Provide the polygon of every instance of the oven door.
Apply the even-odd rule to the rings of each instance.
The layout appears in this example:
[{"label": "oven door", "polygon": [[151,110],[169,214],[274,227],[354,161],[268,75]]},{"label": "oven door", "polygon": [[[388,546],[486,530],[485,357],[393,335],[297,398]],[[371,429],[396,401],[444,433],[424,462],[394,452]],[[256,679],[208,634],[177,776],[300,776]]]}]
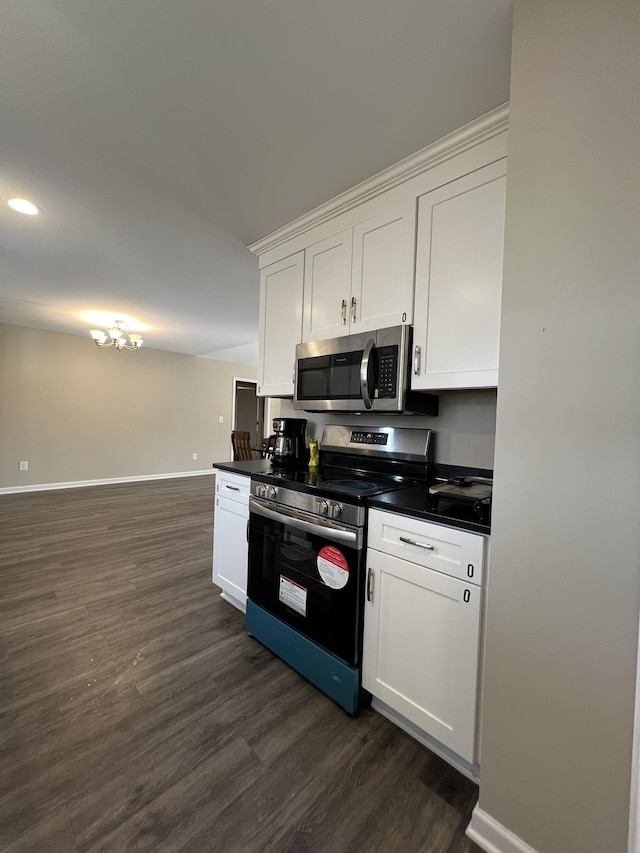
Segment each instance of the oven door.
[{"label": "oven door", "polygon": [[252,601],[350,664],[358,666],[361,652],[362,616],[364,593],[364,563],[363,530],[326,519],[298,510],[287,508],[252,497],[250,501],[248,595]]}]

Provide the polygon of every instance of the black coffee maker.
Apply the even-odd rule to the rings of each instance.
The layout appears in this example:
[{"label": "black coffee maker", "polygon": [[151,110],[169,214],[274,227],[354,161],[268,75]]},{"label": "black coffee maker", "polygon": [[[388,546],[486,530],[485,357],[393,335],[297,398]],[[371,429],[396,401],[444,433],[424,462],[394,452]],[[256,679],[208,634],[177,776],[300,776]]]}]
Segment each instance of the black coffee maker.
[{"label": "black coffee maker", "polygon": [[290,468],[305,467],[309,460],[309,452],[305,442],[307,420],[294,418],[277,418],[272,421],[275,438],[275,442],[271,460],[274,467],[286,467]]}]

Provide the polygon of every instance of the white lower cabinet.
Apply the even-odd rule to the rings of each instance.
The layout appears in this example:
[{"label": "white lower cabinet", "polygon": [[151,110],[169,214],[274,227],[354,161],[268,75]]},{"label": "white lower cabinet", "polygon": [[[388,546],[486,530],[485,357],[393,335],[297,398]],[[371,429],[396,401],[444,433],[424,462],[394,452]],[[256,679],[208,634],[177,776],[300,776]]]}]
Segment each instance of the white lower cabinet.
[{"label": "white lower cabinet", "polygon": [[[369,542],[367,554],[367,593],[365,605],[362,687],[412,725],[472,766],[477,760],[476,731],[482,588],[479,582],[484,540],[482,536],[378,510],[371,510]],[[474,578],[461,580],[458,555],[474,554]],[[451,562],[453,571],[449,575],[441,569]],[[375,532],[386,529],[386,541]],[[397,542],[392,542],[390,532],[397,531]],[[395,556],[400,548],[406,551],[403,557]]]},{"label": "white lower cabinet", "polygon": [[222,597],[244,612],[246,608],[248,560],[247,527],[249,516],[249,503],[250,477],[217,470],[216,475],[214,519],[213,560],[213,582],[222,589]]}]

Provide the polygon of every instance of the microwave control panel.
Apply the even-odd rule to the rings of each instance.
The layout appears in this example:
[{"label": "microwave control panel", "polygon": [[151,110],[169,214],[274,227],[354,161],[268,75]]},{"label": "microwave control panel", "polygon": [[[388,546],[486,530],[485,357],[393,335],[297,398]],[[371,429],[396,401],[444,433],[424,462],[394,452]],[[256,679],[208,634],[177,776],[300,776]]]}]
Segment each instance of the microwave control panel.
[{"label": "microwave control panel", "polygon": [[378,364],[378,386],[376,396],[381,399],[388,398],[394,399],[397,395],[397,382],[398,348],[396,345],[377,348]]}]

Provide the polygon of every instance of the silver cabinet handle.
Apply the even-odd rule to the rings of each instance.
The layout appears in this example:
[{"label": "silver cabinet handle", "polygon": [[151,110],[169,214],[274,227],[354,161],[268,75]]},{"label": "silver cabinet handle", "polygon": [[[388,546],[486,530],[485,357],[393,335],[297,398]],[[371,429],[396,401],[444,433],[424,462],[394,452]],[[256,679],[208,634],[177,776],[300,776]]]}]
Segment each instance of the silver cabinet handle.
[{"label": "silver cabinet handle", "polygon": [[354,322],[356,321],[356,310],[357,302],[355,297],[352,297],[351,302],[351,321]]},{"label": "silver cabinet handle", "polygon": [[346,324],[347,316],[347,305],[346,300],[343,299],[341,305],[341,322],[344,326]]},{"label": "silver cabinet handle", "polygon": [[435,550],[435,546],[431,544],[423,543],[418,542],[407,537],[400,536],[399,538],[401,542],[408,544],[427,550],[431,551]]},{"label": "silver cabinet handle", "polygon": [[226,484],[225,487],[226,488],[230,490],[236,491],[240,491],[240,489],[239,487]]},{"label": "silver cabinet handle", "polygon": [[371,602],[373,593],[373,571],[369,566],[367,576],[367,601]]},{"label": "silver cabinet handle", "polygon": [[417,344],[414,349],[414,374],[418,376],[420,372],[421,352],[421,347]]}]

